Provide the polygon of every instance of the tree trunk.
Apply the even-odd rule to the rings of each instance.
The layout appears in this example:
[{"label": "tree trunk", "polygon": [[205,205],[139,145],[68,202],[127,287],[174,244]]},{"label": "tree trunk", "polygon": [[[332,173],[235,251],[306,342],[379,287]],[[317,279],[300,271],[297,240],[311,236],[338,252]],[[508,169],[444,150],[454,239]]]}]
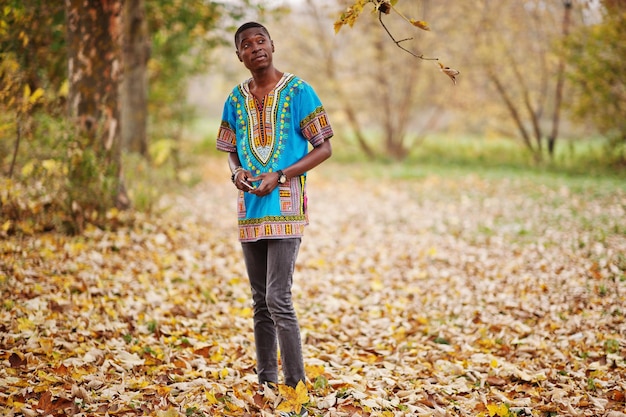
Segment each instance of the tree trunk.
[{"label": "tree trunk", "polygon": [[310,12],[313,17],[313,22],[316,26],[320,37],[320,43],[323,47],[322,52],[323,59],[326,64],[322,66],[328,80],[333,86],[333,90],[342,110],[345,114],[349,125],[355,137],[360,148],[365,154],[367,158],[374,159],[376,154],[367,141],[362,127],[358,119],[357,112],[354,107],[354,102],[344,91],[337,69],[337,65],[332,44],[324,35],[326,23],[320,14],[318,8],[315,6],[316,0],[306,0],[310,8]]},{"label": "tree trunk", "polygon": [[120,91],[121,121],[121,133],[123,148],[129,151],[138,153],[147,158],[148,154],[147,125],[147,93],[148,89],[147,76],[147,64],[149,57],[149,43],[144,0],[125,0],[123,15],[123,31],[122,38],[124,73]]},{"label": "tree trunk", "polygon": [[[552,130],[548,138],[548,150],[550,158],[554,157],[555,146],[558,135],[560,118],[560,114],[563,92],[563,88],[565,77],[565,59],[562,54],[559,58],[557,77],[557,81],[555,93],[555,102],[552,123]],[[572,2],[571,0],[564,0],[563,33],[563,38],[567,37],[569,33],[570,22],[571,18]]]},{"label": "tree trunk", "polygon": [[399,126],[397,120],[399,112],[409,110],[397,108],[394,101],[397,95],[391,83],[388,70],[386,72],[386,63],[390,62],[386,55],[385,46],[386,38],[381,34],[374,42],[374,47],[376,51],[375,70],[374,78],[378,87],[376,95],[380,108],[380,114],[385,146],[385,154],[390,157],[396,160],[402,160],[407,156],[408,151],[404,145],[404,134],[402,131],[405,126]]},{"label": "tree trunk", "polygon": [[522,118],[517,109],[504,84],[498,76],[496,71],[488,67],[488,73],[496,88],[499,94],[506,106],[517,127],[520,134],[527,148],[532,154],[535,162],[541,162],[541,155],[533,146],[530,135],[524,125]]},{"label": "tree trunk", "polygon": [[70,117],[76,122],[79,137],[86,139],[85,146],[90,148],[101,157],[108,169],[117,180],[117,192],[114,203],[119,208],[128,208],[130,203],[122,182],[120,127],[118,96],[119,84],[122,67],[119,37],[121,32],[120,19],[122,8],[122,0],[66,0],[67,35],[69,78],[69,89],[68,100]]}]

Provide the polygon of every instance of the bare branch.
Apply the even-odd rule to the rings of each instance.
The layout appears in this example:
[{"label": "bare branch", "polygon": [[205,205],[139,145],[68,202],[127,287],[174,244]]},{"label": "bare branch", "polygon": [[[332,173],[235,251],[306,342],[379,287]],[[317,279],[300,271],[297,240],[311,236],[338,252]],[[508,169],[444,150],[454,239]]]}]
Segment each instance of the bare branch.
[{"label": "bare branch", "polygon": [[407,38],[399,40],[396,40],[394,37],[385,25],[382,19],[383,12],[379,10],[378,19],[384,29],[395,44],[401,49],[413,56],[420,59],[437,61],[440,59],[436,58],[426,57],[422,54],[418,55],[407,49],[401,45],[401,43],[412,39],[414,38]]}]

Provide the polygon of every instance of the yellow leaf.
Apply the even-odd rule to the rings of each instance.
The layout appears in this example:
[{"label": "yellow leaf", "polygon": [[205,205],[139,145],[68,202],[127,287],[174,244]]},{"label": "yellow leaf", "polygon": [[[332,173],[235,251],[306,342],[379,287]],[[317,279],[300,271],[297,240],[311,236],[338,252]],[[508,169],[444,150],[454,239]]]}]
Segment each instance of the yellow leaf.
[{"label": "yellow leaf", "polygon": [[107,306],[107,307],[104,308],[104,310],[110,318],[115,319],[116,319],[118,318],[118,314],[117,310],[114,309]]},{"label": "yellow leaf", "polygon": [[57,161],[52,159],[47,159],[42,162],[42,165],[45,170],[52,172],[56,172],[61,164]]},{"label": "yellow leaf", "polygon": [[36,103],[43,95],[44,94],[44,90],[41,88],[37,88],[32,94],[29,99],[29,103],[32,104]]},{"label": "yellow leaf", "polygon": [[33,235],[35,230],[34,229],[32,222],[28,221],[19,221],[17,224],[17,228],[23,233],[27,235]]},{"label": "yellow leaf", "polygon": [[351,27],[353,26],[356,20],[366,4],[370,2],[370,0],[357,0],[353,5],[345,10],[334,24],[335,33],[338,33],[342,26],[347,24]]},{"label": "yellow leaf", "polygon": [[23,318],[18,318],[17,323],[18,321],[18,330],[21,331],[26,331],[31,330],[35,328],[35,324],[30,320],[27,318],[21,317]]},{"label": "yellow leaf", "polygon": [[14,120],[10,120],[12,121],[7,121],[3,123],[0,123],[0,134],[6,135],[15,130],[15,125],[16,125]]},{"label": "yellow leaf", "polygon": [[294,411],[299,414],[303,404],[309,402],[309,398],[306,386],[301,380],[295,388],[284,385],[279,385],[279,393],[284,399],[277,408],[278,411]]},{"label": "yellow leaf", "polygon": [[119,215],[120,213],[118,208],[114,207],[107,211],[106,216],[107,219],[113,219],[119,217]]},{"label": "yellow leaf", "polygon": [[2,229],[5,233],[6,232],[11,228],[12,222],[11,220],[7,220],[4,224],[3,222]]},{"label": "yellow leaf", "polygon": [[[12,404],[13,408],[17,411],[19,412],[22,411],[22,410],[26,404],[22,402],[17,401],[13,401]],[[10,403],[9,405],[11,405]]]},{"label": "yellow leaf", "polygon": [[29,39],[28,35],[24,32],[23,31],[19,33],[18,38],[22,40],[22,43],[24,47],[27,47],[29,43]]},{"label": "yellow leaf", "polygon": [[52,373],[43,371],[38,371],[37,373],[37,377],[41,385],[44,385],[43,382],[47,382],[49,384],[56,384],[62,382],[63,380],[62,378]]},{"label": "yellow leaf", "polygon": [[32,161],[28,161],[23,167],[21,171],[21,174],[26,177],[30,176],[34,170],[34,162]]},{"label": "yellow leaf", "polygon": [[252,317],[252,309],[249,307],[243,307],[245,308],[237,309],[239,308],[234,308],[232,309],[234,313],[235,314],[240,317],[247,318]]},{"label": "yellow leaf", "polygon": [[31,94],[31,90],[29,85],[27,83],[24,87],[24,92],[23,96],[25,100],[28,100],[30,98]]},{"label": "yellow leaf", "polygon": [[52,353],[52,352],[54,348],[54,340],[50,338],[41,338],[39,341],[41,348],[44,353],[48,354]]},{"label": "yellow leaf", "polygon": [[69,92],[69,84],[68,80],[64,80],[58,91],[59,96],[63,97],[67,97],[67,96]]},{"label": "yellow leaf", "polygon": [[410,23],[414,26],[415,26],[423,30],[430,31],[430,28],[427,22],[419,20],[410,19]]},{"label": "yellow leaf", "polygon": [[487,408],[489,413],[489,416],[493,417],[496,416],[501,417],[505,417],[509,414],[509,410],[506,404],[494,405],[496,404],[487,404]]},{"label": "yellow leaf", "polygon": [[219,349],[211,354],[210,358],[211,362],[218,363],[222,361],[224,359],[223,354],[223,350],[224,349],[220,348]]},{"label": "yellow leaf", "polygon": [[318,377],[324,374],[326,368],[322,365],[305,365],[306,373],[309,377],[312,380],[314,380]]},{"label": "yellow leaf", "polygon": [[216,304],[218,303],[218,300],[215,294],[211,291],[206,291],[208,292],[204,294],[205,296],[211,303]]},{"label": "yellow leaf", "polygon": [[380,291],[384,289],[384,285],[382,281],[377,279],[371,281],[371,287],[373,291]]},{"label": "yellow leaf", "polygon": [[218,404],[219,401],[218,401],[213,392],[210,392],[206,391],[205,394],[205,396],[209,404],[209,405],[213,405]]},{"label": "yellow leaf", "polygon": [[151,145],[149,151],[150,155],[155,166],[160,166],[166,162],[174,153],[178,144],[176,141],[169,139],[162,139],[157,141]]},{"label": "yellow leaf", "polygon": [[179,417],[180,415],[176,407],[171,407],[167,410],[161,410],[156,412],[157,417]]}]

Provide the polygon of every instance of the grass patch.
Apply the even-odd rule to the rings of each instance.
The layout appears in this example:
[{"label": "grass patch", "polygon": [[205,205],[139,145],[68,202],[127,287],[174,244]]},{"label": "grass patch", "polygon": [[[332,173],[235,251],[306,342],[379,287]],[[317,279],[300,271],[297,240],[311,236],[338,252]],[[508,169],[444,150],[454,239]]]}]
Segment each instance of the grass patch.
[{"label": "grass patch", "polygon": [[625,188],[626,169],[617,168],[602,159],[605,143],[597,138],[575,142],[564,142],[557,146],[557,153],[552,161],[548,160],[538,164],[533,161],[532,155],[519,143],[509,139],[444,136],[431,136],[415,146],[410,155],[404,161],[394,161],[381,158],[369,160],[349,143],[347,148],[343,147],[344,143],[335,137],[333,161],[349,167],[354,166],[351,170],[357,178],[377,177],[412,180],[434,175],[446,178],[474,175],[487,179],[517,178],[522,177],[555,186],[565,182],[569,186],[582,190],[600,186],[599,193],[603,195],[606,189]]},{"label": "grass patch", "polygon": [[[564,186],[576,193],[582,192],[592,197],[601,197],[618,189],[626,190],[626,169],[613,166],[604,157],[607,153],[605,141],[593,138],[583,140],[558,142],[554,159],[538,164],[534,162],[532,156],[519,141],[496,137],[487,138],[458,135],[431,135],[413,146],[410,155],[403,161],[394,161],[381,155],[373,160],[367,158],[351,136],[337,132],[333,140],[333,156],[316,175],[332,178],[338,175],[346,175],[358,180],[363,179],[419,180],[434,176],[452,180],[474,175],[486,180],[528,180],[530,194],[540,198],[543,193],[538,184],[553,188]],[[190,128],[188,148],[199,161],[204,157],[224,157],[223,153],[215,150],[215,140],[219,125],[219,120],[204,118],[195,121]]]},{"label": "grass patch", "polygon": [[[604,140],[596,139],[558,142],[554,160],[536,164],[529,153],[519,141],[495,137],[486,138],[457,135],[432,135],[415,145],[407,158],[402,161],[396,161],[380,156],[373,160],[368,159],[358,147],[354,139],[337,132],[333,140],[333,157],[315,174],[332,179],[339,175],[360,179],[421,180],[433,176],[454,180],[473,175],[485,180],[521,180],[528,185],[528,193],[542,199],[543,191],[537,184],[553,189],[564,186],[576,193],[583,192],[592,198],[605,196],[617,189],[626,189],[626,170],[613,167],[602,158],[606,153]],[[214,147],[220,120],[208,118],[198,118],[190,125],[180,146],[180,156],[187,171],[183,178],[194,177],[196,181],[185,181],[192,184],[202,177],[200,173],[207,158],[223,158],[225,163],[225,155]]]}]

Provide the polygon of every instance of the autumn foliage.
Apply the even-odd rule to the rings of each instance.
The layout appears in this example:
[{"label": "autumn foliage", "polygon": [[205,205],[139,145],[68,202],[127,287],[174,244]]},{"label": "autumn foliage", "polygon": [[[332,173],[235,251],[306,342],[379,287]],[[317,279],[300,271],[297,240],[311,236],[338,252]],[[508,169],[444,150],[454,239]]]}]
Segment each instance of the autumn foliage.
[{"label": "autumn foliage", "polygon": [[206,181],[188,193],[163,197],[164,214],[112,232],[90,227],[81,238],[50,234],[0,240],[0,386],[0,414],[8,416],[66,415],[115,416],[267,416],[304,406],[315,416],[530,416],[573,415],[624,416],[626,371],[625,319],[626,267],[625,190],[608,182],[563,182],[548,178],[488,179],[473,175],[462,177],[429,175],[413,181],[381,176],[363,178],[362,167],[341,167],[331,164],[310,178],[311,218],[295,274],[294,301],[302,324],[307,386],[261,390],[256,383],[250,295],[236,234],[233,206],[234,192],[223,160],[206,161]]}]

